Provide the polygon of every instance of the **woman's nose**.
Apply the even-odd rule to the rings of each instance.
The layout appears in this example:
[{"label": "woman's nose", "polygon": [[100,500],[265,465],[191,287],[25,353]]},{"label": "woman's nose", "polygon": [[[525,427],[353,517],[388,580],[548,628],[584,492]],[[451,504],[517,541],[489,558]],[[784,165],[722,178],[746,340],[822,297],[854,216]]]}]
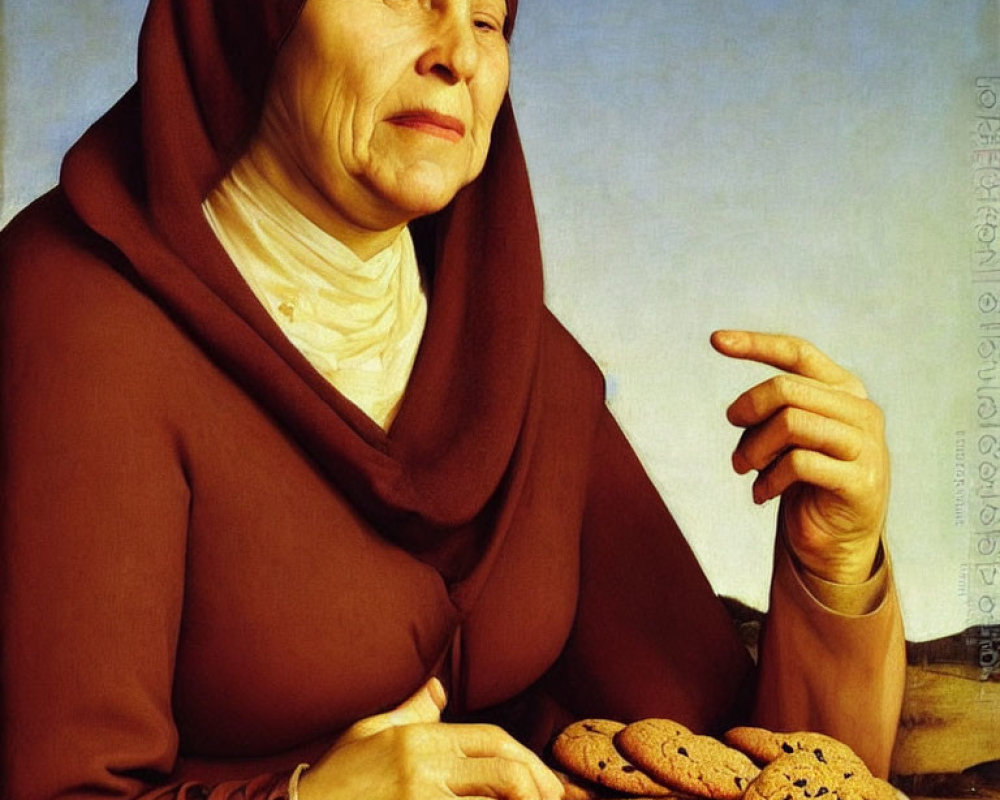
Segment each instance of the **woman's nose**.
[{"label": "woman's nose", "polygon": [[421,74],[438,74],[450,83],[471,80],[477,70],[479,59],[479,52],[472,21],[468,13],[455,7],[461,4],[451,4],[449,8],[441,9],[430,25],[428,46],[418,61],[417,68]]}]

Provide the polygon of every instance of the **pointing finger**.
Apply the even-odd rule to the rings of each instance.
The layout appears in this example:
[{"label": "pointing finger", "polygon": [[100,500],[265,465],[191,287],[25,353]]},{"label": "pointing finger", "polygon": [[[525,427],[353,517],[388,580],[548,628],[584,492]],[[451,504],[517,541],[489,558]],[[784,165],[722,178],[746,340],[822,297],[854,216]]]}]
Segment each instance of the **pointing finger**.
[{"label": "pointing finger", "polygon": [[720,353],[728,357],[762,363],[790,373],[840,387],[861,398],[867,397],[863,386],[853,374],[836,363],[808,341],[794,336],[746,331],[720,330],[711,335],[711,344]]}]

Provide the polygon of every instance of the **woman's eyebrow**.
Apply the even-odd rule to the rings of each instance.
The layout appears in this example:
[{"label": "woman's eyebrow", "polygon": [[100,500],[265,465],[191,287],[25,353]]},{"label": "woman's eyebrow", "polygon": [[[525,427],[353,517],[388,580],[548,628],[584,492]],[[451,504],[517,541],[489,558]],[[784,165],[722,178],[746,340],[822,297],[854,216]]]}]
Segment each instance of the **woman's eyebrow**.
[{"label": "woman's eyebrow", "polygon": [[509,13],[509,8],[506,0],[483,0],[481,4],[491,10],[495,10],[500,12],[505,20]]}]

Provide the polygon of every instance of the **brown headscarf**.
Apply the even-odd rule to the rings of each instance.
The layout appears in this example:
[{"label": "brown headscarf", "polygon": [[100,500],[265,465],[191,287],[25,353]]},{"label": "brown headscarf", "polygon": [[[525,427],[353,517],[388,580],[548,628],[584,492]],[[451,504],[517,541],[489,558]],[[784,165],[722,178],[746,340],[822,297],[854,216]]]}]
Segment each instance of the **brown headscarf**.
[{"label": "brown headscarf", "polygon": [[[418,551],[440,538],[443,529],[462,527],[479,514],[500,483],[515,447],[532,439],[527,423],[542,317],[541,257],[527,173],[508,97],[500,110],[484,172],[443,211],[414,224],[418,253],[429,282],[430,308],[425,336],[398,416],[387,434],[333,389],[283,336],[241,278],[204,221],[200,203],[241,153],[257,123],[274,56],[296,19],[304,0],[152,0],[141,35],[138,84],[72,148],[63,165],[62,187],[82,221],[122,252],[137,283],[190,332],[211,357],[276,417],[371,520],[397,542]],[[508,36],[516,11],[516,0],[508,0]]]}]

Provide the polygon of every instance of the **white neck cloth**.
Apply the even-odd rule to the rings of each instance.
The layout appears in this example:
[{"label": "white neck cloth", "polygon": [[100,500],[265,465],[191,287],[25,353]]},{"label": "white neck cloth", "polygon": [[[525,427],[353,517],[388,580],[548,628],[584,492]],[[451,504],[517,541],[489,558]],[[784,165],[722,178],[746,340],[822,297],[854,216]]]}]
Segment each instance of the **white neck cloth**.
[{"label": "white neck cloth", "polygon": [[302,215],[266,181],[248,158],[241,159],[206,199],[202,207],[211,228],[254,293],[290,341],[331,384],[385,430],[391,425],[409,378],[424,329],[427,306],[411,237],[406,227],[389,247],[365,261]]}]

